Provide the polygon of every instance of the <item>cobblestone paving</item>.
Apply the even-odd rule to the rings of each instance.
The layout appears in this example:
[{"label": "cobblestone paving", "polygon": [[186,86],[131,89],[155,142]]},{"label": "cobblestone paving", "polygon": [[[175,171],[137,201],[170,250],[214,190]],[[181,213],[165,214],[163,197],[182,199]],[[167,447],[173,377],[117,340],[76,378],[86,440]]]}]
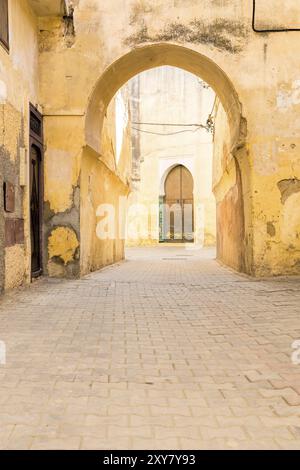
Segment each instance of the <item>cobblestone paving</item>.
[{"label": "cobblestone paving", "polygon": [[221,267],[213,260],[211,251],[162,246],[154,249],[129,249],[128,261],[75,281],[41,280],[31,286],[5,295],[0,304],[0,339],[7,344],[7,364],[0,366],[0,449],[266,449],[300,449],[300,365],[294,365],[291,360],[293,340],[300,339],[300,278],[254,280]]}]

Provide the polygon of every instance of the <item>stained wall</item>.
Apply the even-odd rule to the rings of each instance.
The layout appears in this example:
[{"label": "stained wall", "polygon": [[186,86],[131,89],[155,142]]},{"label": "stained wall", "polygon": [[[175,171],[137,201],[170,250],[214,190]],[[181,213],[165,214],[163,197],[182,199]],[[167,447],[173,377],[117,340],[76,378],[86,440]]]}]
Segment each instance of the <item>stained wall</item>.
[{"label": "stained wall", "polygon": [[[31,257],[29,212],[29,104],[38,105],[38,30],[37,19],[35,15],[27,1],[9,0],[9,51],[0,42],[0,202],[0,289],[9,289],[30,281],[30,261]],[[5,210],[4,203],[4,192],[3,183],[10,184],[15,202],[12,211]]]},{"label": "stained wall", "polygon": [[[50,180],[55,181],[63,172],[65,177],[59,198],[48,182],[45,203],[50,208],[45,230],[45,243],[48,258],[57,258],[57,250],[49,253],[49,238],[55,228],[68,227],[80,243],[80,177],[83,151],[87,146],[99,155],[101,151],[101,131],[107,106],[119,88],[137,73],[161,65],[177,66],[196,74],[212,86],[218,95],[227,116],[230,136],[229,148],[230,158],[226,159],[217,192],[219,214],[228,212],[226,208],[236,196],[243,207],[243,242],[235,251],[235,246],[228,247],[230,231],[223,232],[223,248],[220,257],[226,264],[236,266],[253,275],[299,274],[299,183],[300,175],[299,144],[299,71],[298,62],[299,32],[260,33],[252,30],[252,2],[201,0],[128,1],[98,2],[90,0],[75,0],[73,14],[65,18],[57,16],[39,18],[39,63],[40,99],[45,116],[46,146],[46,168],[50,168]],[[257,12],[256,25],[261,29],[288,28],[299,17],[299,1],[290,0],[288,9],[285,1],[279,6],[280,0],[257,0]],[[80,274],[80,261],[75,250],[74,260],[65,264],[61,274]],[[240,189],[231,195],[227,193],[234,187],[236,167],[240,169],[241,179]],[[243,252],[240,264],[230,253]]]}]

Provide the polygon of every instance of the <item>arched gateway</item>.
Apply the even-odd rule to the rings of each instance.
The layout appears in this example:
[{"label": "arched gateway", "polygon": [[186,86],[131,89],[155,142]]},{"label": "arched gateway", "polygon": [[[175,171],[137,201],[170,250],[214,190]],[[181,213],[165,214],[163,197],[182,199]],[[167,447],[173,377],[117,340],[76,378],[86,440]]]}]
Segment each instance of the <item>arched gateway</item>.
[{"label": "arched gateway", "polygon": [[210,85],[217,95],[215,126],[213,189],[217,205],[217,251],[219,260],[237,270],[254,275],[297,274],[299,270],[300,235],[299,190],[300,167],[298,154],[299,74],[296,62],[287,58],[285,48],[279,47],[284,37],[287,42],[290,58],[297,57],[298,51],[297,33],[259,34],[252,29],[252,2],[209,2],[173,0],[158,1],[149,8],[140,2],[96,2],[87,1],[74,4],[74,29],[68,27],[62,40],[60,19],[42,18],[40,49],[41,102],[44,114],[45,146],[45,193],[43,239],[44,251],[44,265],[49,275],[75,277],[121,259],[124,253],[124,242],[117,227],[113,237],[103,241],[96,236],[99,204],[109,204],[122,213],[120,197],[126,197],[130,189],[126,178],[121,179],[118,168],[107,165],[105,152],[109,150],[109,142],[101,141],[101,131],[105,126],[108,105],[121,86],[138,73],[158,66],[169,65],[191,72]]},{"label": "arched gateway", "polygon": [[[243,194],[243,184],[248,187],[248,174],[242,169],[248,165],[243,162],[240,170],[238,159],[243,152],[245,135],[245,121],[242,115],[242,108],[235,90],[230,80],[220,67],[209,58],[189,48],[169,43],[160,43],[137,47],[117,60],[107,68],[98,80],[91,94],[85,118],[85,137],[86,145],[83,152],[81,172],[82,190],[80,217],[81,221],[81,235],[84,240],[93,240],[90,247],[82,246],[81,253],[81,264],[83,272],[87,272],[91,269],[96,269],[106,263],[100,255],[98,264],[94,265],[90,263],[91,259],[95,260],[95,253],[104,253],[106,249],[111,250],[118,241],[110,243],[96,239],[94,227],[96,223],[91,223],[89,214],[96,212],[100,197],[93,207],[87,204],[87,194],[84,193],[85,183],[88,179],[91,171],[98,172],[93,162],[101,152],[101,131],[107,108],[110,102],[118,90],[130,79],[137,74],[148,69],[164,65],[174,66],[185,70],[196,75],[210,85],[216,93],[224,110],[228,124],[228,162],[232,162],[228,166],[233,185],[228,195],[228,199],[225,204],[217,204],[218,230],[218,257],[231,266],[240,271],[246,270],[247,260],[251,257],[250,252],[246,253],[244,248],[245,228]],[[99,167],[99,182],[101,179],[101,171]]]},{"label": "arched gateway", "polygon": [[101,127],[106,109],[111,100],[118,90],[129,80],[137,74],[152,68],[167,65],[180,68],[196,75],[207,83],[213,88],[220,100],[228,117],[230,130],[232,147],[236,146],[243,134],[241,136],[242,110],[236,90],[228,77],[218,65],[209,58],[192,49],[174,44],[168,43],[157,43],[149,45],[137,47],[118,59],[107,68],[98,80],[90,97],[86,117],[85,133],[87,144],[97,151],[100,149],[100,139],[99,126]]}]

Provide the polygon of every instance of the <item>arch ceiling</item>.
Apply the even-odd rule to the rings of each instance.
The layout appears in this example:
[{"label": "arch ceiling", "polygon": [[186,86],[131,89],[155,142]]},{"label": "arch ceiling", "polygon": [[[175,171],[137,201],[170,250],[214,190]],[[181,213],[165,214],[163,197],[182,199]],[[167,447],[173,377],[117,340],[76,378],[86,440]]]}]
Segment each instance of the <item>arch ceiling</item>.
[{"label": "arch ceiling", "polygon": [[157,67],[167,65],[180,68],[198,76],[212,87],[218,96],[227,114],[233,144],[238,141],[240,134],[241,112],[241,106],[236,92],[231,82],[228,77],[218,65],[206,56],[186,47],[168,43],[157,43],[136,48],[119,58],[106,69],[97,82],[91,95],[88,106],[85,125],[86,143],[91,147],[98,152],[100,148],[100,141],[101,129],[105,112],[108,105],[118,90],[128,81],[136,75],[144,71]]}]

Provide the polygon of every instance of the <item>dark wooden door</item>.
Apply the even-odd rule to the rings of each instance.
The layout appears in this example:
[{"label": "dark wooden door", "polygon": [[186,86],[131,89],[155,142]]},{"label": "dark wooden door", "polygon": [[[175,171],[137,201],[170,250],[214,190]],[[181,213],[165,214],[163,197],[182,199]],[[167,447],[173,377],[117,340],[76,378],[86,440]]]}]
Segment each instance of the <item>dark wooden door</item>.
[{"label": "dark wooden door", "polygon": [[42,242],[43,190],[43,124],[42,115],[38,112],[36,108],[31,105],[30,108],[30,223],[31,245],[31,273],[33,278],[41,275],[43,270],[42,263]]},{"label": "dark wooden door", "polygon": [[164,225],[170,228],[167,231],[165,241],[178,242],[194,242],[194,209],[193,186],[193,177],[187,168],[182,165],[178,165],[172,169],[167,177],[165,184],[165,217],[169,217],[169,220],[164,220]]},{"label": "dark wooden door", "polygon": [[41,163],[42,163],[40,150],[36,145],[32,144],[30,154],[30,209],[31,231],[31,264],[32,276],[35,277],[40,275],[42,270],[41,255],[41,236],[40,232],[41,226],[41,206],[40,208],[41,200]]}]

